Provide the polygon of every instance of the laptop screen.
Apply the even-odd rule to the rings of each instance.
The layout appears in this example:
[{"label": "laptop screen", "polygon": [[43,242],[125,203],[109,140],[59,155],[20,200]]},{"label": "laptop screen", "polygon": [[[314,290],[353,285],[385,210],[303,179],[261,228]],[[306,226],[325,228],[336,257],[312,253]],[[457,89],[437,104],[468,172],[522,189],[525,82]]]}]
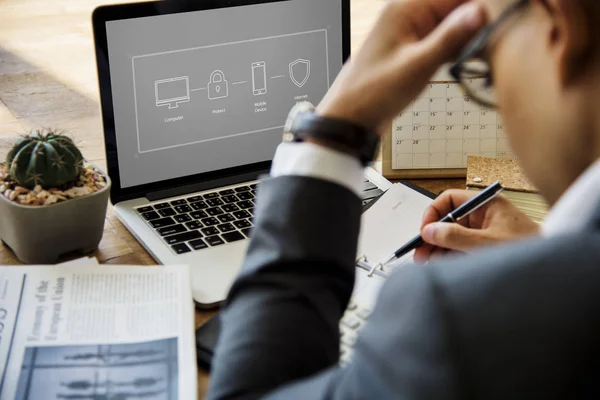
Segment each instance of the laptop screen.
[{"label": "laptop screen", "polygon": [[316,104],[321,100],[342,67],[342,0],[292,0],[286,1],[110,21],[106,25],[114,117],[121,187],[125,188],[239,166],[271,160],[282,135],[282,129],[289,111],[297,101],[309,101]]}]

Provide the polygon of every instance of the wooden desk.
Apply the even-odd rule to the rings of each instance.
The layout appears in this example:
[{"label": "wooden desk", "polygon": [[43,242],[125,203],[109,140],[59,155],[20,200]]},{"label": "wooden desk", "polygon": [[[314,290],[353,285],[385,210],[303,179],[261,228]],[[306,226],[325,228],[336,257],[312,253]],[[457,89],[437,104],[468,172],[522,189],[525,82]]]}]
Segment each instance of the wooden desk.
[{"label": "wooden desk", "polygon": [[[78,0],[76,6],[69,0],[19,0],[0,3],[0,24],[3,28],[0,34],[0,159],[4,159],[9,147],[19,135],[35,127],[50,126],[68,130],[75,138],[87,159],[105,169],[105,156],[99,108],[91,29],[89,18],[91,11],[98,5],[111,3],[128,2],[132,0]],[[113,208],[109,205],[103,238],[98,249],[93,254],[103,264],[155,265],[155,261],[116,218]],[[359,48],[381,9],[385,4],[385,0],[352,0],[352,46],[354,51]],[[464,180],[430,180],[412,182],[435,193],[450,188],[464,188]],[[10,250],[0,244],[0,265],[20,264]],[[202,371],[198,372],[199,398],[204,398],[208,384],[208,375]],[[200,326],[215,315],[215,311],[197,311],[196,316],[196,326]]]}]

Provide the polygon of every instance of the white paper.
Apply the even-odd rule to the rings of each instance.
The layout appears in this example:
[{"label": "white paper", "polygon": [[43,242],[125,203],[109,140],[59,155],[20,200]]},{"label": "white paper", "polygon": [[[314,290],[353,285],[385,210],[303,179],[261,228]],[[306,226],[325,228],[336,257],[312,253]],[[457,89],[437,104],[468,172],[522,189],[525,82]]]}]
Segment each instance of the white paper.
[{"label": "white paper", "polygon": [[[357,257],[366,256],[368,263],[372,266],[386,261],[394,251],[419,234],[424,210],[432,203],[431,199],[401,184],[394,185],[370,208],[362,216]],[[367,272],[357,268],[356,282],[353,295],[368,304],[373,304],[376,298],[384,280],[376,276],[368,277]],[[388,274],[396,268],[412,261],[412,252],[384,270]]]},{"label": "white paper", "polygon": [[82,266],[95,265],[99,265],[99,264],[98,260],[94,257],[83,257],[77,259],[62,263],[61,263],[57,265],[64,266]]},{"label": "white paper", "polygon": [[361,223],[361,232],[359,238],[359,249],[358,254],[367,256],[369,264],[374,264],[385,261],[392,253],[415,236],[419,234],[424,210],[432,203],[431,199],[401,184],[396,184],[391,187],[363,216]]},{"label": "white paper", "polygon": [[158,267],[94,266],[81,261],[67,265],[34,267],[4,267],[0,269],[0,322],[4,323],[0,344],[0,399],[111,399],[140,398],[158,400],[195,399],[197,395],[197,384],[192,300],[188,266]]}]

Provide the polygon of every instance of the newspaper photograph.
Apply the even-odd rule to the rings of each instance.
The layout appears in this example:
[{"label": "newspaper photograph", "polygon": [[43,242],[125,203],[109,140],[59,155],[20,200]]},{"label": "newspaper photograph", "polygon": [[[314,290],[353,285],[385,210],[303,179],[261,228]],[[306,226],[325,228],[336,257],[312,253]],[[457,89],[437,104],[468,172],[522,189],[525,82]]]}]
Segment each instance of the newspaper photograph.
[{"label": "newspaper photograph", "polygon": [[116,400],[137,399],[160,400],[195,399],[197,395],[196,379],[193,306],[189,281],[189,269],[183,266],[163,267],[134,267],[65,265],[52,267],[0,267],[0,399],[63,399]]}]

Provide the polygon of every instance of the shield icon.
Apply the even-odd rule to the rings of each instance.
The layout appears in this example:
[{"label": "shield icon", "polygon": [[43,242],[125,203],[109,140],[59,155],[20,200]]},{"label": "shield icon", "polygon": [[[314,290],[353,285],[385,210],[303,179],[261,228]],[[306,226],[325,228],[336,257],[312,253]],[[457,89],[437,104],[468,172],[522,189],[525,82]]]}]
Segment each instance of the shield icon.
[{"label": "shield icon", "polygon": [[293,62],[289,64],[290,77],[293,83],[297,86],[301,88],[308,80],[310,76],[310,60],[298,59]]}]

